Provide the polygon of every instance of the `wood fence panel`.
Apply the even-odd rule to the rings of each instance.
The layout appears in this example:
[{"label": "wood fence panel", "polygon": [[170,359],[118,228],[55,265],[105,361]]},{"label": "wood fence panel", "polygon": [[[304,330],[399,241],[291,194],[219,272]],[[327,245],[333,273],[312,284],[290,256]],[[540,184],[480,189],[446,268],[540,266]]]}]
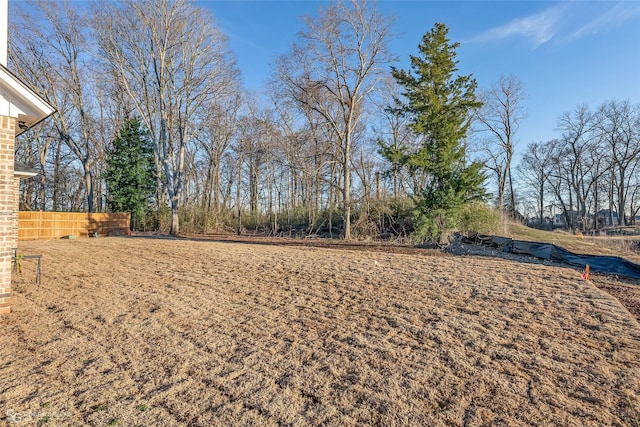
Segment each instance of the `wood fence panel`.
[{"label": "wood fence panel", "polygon": [[126,213],[84,213],[62,212],[43,212],[21,211],[18,216],[18,240],[53,239],[73,235],[79,238],[88,236],[96,232],[101,236],[107,236],[115,230],[121,230],[125,232],[129,230],[130,220],[130,214]]}]

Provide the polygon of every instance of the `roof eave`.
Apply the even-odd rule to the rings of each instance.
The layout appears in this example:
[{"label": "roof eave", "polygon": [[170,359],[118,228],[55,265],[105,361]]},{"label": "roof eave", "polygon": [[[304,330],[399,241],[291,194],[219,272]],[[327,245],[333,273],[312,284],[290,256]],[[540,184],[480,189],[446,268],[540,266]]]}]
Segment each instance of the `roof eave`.
[{"label": "roof eave", "polygon": [[17,119],[15,133],[16,137],[56,112],[55,108],[30,88],[4,66],[0,63],[0,94],[10,105],[8,115]]},{"label": "roof eave", "polygon": [[23,179],[31,178],[40,174],[39,170],[28,166],[18,161],[14,161],[14,176]]}]

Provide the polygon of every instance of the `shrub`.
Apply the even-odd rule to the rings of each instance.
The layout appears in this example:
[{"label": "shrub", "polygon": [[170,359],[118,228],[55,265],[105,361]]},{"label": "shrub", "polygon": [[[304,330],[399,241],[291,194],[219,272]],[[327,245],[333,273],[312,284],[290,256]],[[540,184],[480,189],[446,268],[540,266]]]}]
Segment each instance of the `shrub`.
[{"label": "shrub", "polygon": [[480,202],[472,202],[464,205],[461,210],[459,231],[466,235],[477,233],[491,235],[499,233],[501,222],[501,217],[500,212],[491,208],[485,204]]},{"label": "shrub", "polygon": [[440,209],[431,209],[426,212],[418,208],[414,210],[413,224],[414,228],[411,238],[414,243],[423,243],[428,241],[440,244],[446,244],[456,231],[466,235],[477,232],[483,234],[495,234],[499,232],[501,221],[501,216],[499,212],[492,209],[483,203],[476,201],[466,203],[458,208]]}]

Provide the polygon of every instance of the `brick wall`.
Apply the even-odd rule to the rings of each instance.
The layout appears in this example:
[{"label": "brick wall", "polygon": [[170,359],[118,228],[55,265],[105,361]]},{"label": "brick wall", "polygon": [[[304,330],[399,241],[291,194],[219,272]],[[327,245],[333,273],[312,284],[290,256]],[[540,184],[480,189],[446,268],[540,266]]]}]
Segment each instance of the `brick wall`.
[{"label": "brick wall", "polygon": [[20,187],[21,179],[14,176],[13,199],[13,238],[17,246],[18,237],[19,223],[20,191]]},{"label": "brick wall", "polygon": [[11,308],[11,273],[13,249],[16,245],[16,231],[15,227],[17,211],[15,204],[18,200],[15,196],[14,163],[15,119],[7,116],[0,116],[0,314],[9,313]]}]

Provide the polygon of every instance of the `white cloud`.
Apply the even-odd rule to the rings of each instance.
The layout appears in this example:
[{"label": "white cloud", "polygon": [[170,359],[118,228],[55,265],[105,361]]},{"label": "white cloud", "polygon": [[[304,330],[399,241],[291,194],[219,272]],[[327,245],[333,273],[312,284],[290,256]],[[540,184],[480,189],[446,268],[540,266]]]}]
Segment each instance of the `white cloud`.
[{"label": "white cloud", "polygon": [[533,43],[534,48],[550,41],[556,34],[558,30],[558,24],[564,15],[567,8],[565,3],[557,6],[551,7],[541,12],[513,20],[504,25],[497,27],[491,29],[473,39],[473,41],[482,42],[498,40],[514,36],[520,36],[528,39]]},{"label": "white cloud", "polygon": [[571,34],[569,38],[571,40],[577,39],[597,33],[602,29],[614,25],[619,25],[636,15],[640,12],[640,4],[633,2],[619,2],[612,8],[601,14]]},{"label": "white cloud", "polygon": [[479,43],[501,40],[512,37],[521,37],[530,41],[534,49],[553,40],[562,43],[566,43],[601,32],[613,26],[618,26],[640,14],[640,2],[628,1],[619,1],[617,2],[566,2],[548,8],[540,12],[521,18],[514,19],[503,25],[492,28],[473,38],[469,41]]}]

